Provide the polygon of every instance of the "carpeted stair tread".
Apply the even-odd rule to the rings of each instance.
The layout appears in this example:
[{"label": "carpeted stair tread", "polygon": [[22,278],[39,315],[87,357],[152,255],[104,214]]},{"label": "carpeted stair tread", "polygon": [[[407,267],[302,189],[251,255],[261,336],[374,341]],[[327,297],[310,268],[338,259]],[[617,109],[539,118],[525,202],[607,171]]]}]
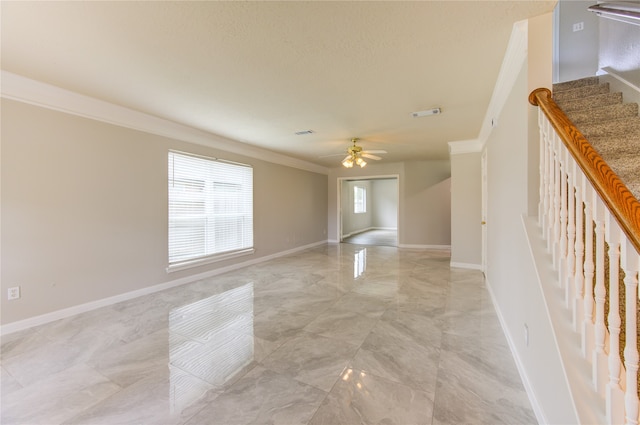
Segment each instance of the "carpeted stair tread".
[{"label": "carpeted stair tread", "polygon": [[588,85],[594,85],[599,84],[599,78],[596,76],[592,77],[587,77],[582,79],[553,84],[553,91],[554,93],[566,90],[570,90],[578,87],[582,87]]},{"label": "carpeted stair tread", "polygon": [[622,93],[616,92],[617,93],[598,94],[598,95],[586,97],[581,99],[563,100],[555,101],[561,109],[566,112],[604,107],[609,105],[620,104],[622,103]]},{"label": "carpeted stair tread", "polygon": [[[600,137],[587,139],[594,148],[595,148],[605,161],[609,161],[615,159],[625,156],[634,156],[640,153],[640,132],[632,132],[630,133],[615,137]],[[640,161],[636,164],[640,169]]]},{"label": "carpeted stair tread", "polygon": [[586,123],[581,125],[579,129],[588,140],[605,137],[616,136],[622,136],[626,134],[640,132],[640,117],[635,117],[633,118],[629,118],[618,120],[614,120],[597,123]]},{"label": "carpeted stair tread", "polygon": [[608,162],[611,168],[618,176],[636,198],[640,200],[640,152],[632,155],[623,155]]},{"label": "carpeted stair tread", "polygon": [[553,97],[556,102],[560,101],[561,102],[573,100],[593,96],[600,94],[606,94],[610,92],[609,85],[608,83],[602,83],[604,84],[589,85],[553,93]]},{"label": "carpeted stair tread", "polygon": [[567,115],[575,125],[579,127],[582,124],[594,121],[599,122],[610,120],[615,120],[627,118],[637,117],[639,109],[637,103],[627,103],[625,104],[618,104],[585,110],[574,111],[566,112]]}]

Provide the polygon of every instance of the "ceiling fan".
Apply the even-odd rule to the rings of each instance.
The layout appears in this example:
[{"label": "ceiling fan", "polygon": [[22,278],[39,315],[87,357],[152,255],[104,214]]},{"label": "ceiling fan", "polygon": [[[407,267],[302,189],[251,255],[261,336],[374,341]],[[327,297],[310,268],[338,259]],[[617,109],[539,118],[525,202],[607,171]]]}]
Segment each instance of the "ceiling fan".
[{"label": "ceiling fan", "polygon": [[[351,168],[354,164],[362,167],[366,166],[367,162],[363,159],[365,158],[375,160],[381,160],[382,158],[373,154],[384,154],[388,153],[384,150],[363,150],[362,147],[356,144],[359,138],[352,138],[351,141],[353,145],[347,148],[347,155],[342,161],[342,165],[347,168]],[[330,156],[335,156],[333,155],[327,155]]]}]

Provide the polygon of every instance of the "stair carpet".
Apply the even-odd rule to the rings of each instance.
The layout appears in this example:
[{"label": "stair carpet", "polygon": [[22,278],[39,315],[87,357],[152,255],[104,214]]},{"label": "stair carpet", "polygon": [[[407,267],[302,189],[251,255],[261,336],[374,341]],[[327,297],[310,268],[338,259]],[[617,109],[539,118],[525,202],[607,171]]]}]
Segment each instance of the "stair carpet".
[{"label": "stair carpet", "polygon": [[553,86],[553,99],[612,169],[636,198],[640,200],[640,121],[638,103],[623,103],[622,93],[610,93],[609,83],[600,83],[599,77],[588,77],[583,79],[555,84]]}]

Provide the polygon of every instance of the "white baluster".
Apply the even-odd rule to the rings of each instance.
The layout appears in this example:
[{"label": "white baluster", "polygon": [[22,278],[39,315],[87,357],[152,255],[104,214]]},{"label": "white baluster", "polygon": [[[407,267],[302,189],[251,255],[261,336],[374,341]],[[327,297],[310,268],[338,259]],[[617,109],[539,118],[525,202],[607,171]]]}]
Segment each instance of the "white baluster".
[{"label": "white baluster", "polygon": [[559,141],[557,135],[554,134],[553,140],[554,152],[554,203],[553,210],[554,214],[552,244],[552,258],[554,267],[557,268],[559,264],[558,260],[559,258],[560,225],[561,195],[561,176],[560,153],[558,147]]},{"label": "white baluster", "polygon": [[565,305],[567,304],[568,300],[566,292],[567,242],[567,220],[568,216],[567,209],[568,202],[567,183],[567,158],[568,152],[562,148],[560,156],[560,224],[559,245],[559,249],[557,254],[559,258],[558,265],[558,275],[561,288],[565,288]]},{"label": "white baluster", "polygon": [[619,294],[620,242],[621,231],[615,219],[611,217],[608,210],[605,215],[605,220],[607,224],[606,235],[606,239],[609,245],[609,309],[608,320],[609,340],[608,361],[609,377],[606,395],[606,415],[610,424],[619,424],[624,422],[624,393],[620,385],[621,364],[619,343],[621,319],[620,317]]},{"label": "white baluster", "polygon": [[547,133],[547,140],[546,140],[548,160],[547,181],[547,189],[548,193],[547,200],[546,223],[545,232],[545,237],[547,244],[547,249],[550,253],[552,250],[554,225],[555,223],[555,173],[557,165],[553,142],[554,138],[553,134]]},{"label": "white baluster", "polygon": [[585,284],[583,304],[584,313],[583,326],[582,352],[584,357],[588,358],[595,348],[594,309],[594,296],[593,292],[594,284],[595,267],[593,254],[594,250],[593,239],[594,230],[593,215],[593,200],[595,196],[593,189],[584,175],[583,177],[583,196],[585,207],[585,249],[584,272],[584,282]]},{"label": "white baluster", "polygon": [[566,265],[565,269],[566,281],[566,306],[571,309],[575,317],[574,301],[576,290],[574,281],[575,277],[575,261],[576,263],[575,248],[576,231],[575,220],[575,182],[574,177],[576,164],[567,150],[567,160],[566,164],[567,176],[567,180],[566,184],[567,188],[567,214],[566,237]]},{"label": "white baluster", "polygon": [[543,122],[543,113],[540,108],[538,111],[538,123],[540,131],[540,150],[539,171],[540,175],[539,186],[538,222],[541,228],[545,230],[545,222],[544,215],[546,210],[547,180],[546,170],[547,164],[546,162],[547,158],[546,135]]},{"label": "white baluster", "polygon": [[621,266],[625,274],[624,282],[625,288],[625,310],[626,314],[625,323],[625,334],[624,363],[626,371],[625,408],[626,424],[631,425],[638,424],[638,390],[637,386],[638,382],[637,378],[639,357],[637,345],[637,328],[636,324],[637,312],[638,290],[638,272],[640,268],[640,259],[637,252],[628,240],[625,237],[621,247]]},{"label": "white baluster", "polygon": [[584,227],[583,222],[584,217],[583,192],[582,186],[583,182],[583,173],[574,161],[574,171],[573,178],[575,189],[575,232],[574,255],[574,294],[575,292],[573,309],[574,313],[573,320],[574,330],[578,332],[582,331],[581,321],[584,316],[583,302],[584,292],[584,236],[583,231]]},{"label": "white baluster", "polygon": [[593,354],[593,375],[594,385],[597,391],[604,395],[605,387],[607,376],[607,359],[605,351],[605,345],[606,329],[604,320],[605,318],[605,305],[606,295],[604,261],[604,236],[605,232],[604,219],[604,206],[599,197],[595,196],[594,203],[594,214],[596,229],[596,259],[595,272],[596,276],[595,289],[595,348]]}]

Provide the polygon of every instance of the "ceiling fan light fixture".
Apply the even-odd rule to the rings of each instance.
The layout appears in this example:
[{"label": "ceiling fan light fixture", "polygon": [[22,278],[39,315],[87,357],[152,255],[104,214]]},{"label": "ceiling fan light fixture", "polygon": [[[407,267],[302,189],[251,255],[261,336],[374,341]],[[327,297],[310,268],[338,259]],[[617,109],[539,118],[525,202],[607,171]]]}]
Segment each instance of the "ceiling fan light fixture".
[{"label": "ceiling fan light fixture", "polygon": [[341,161],[342,165],[346,168],[352,168],[355,164],[363,168],[368,164],[364,158],[375,160],[379,160],[383,158],[371,154],[376,153],[388,153],[383,150],[379,150],[367,151],[362,149],[362,147],[357,145],[358,138],[352,138],[351,141],[354,144],[347,149],[347,156]]}]

